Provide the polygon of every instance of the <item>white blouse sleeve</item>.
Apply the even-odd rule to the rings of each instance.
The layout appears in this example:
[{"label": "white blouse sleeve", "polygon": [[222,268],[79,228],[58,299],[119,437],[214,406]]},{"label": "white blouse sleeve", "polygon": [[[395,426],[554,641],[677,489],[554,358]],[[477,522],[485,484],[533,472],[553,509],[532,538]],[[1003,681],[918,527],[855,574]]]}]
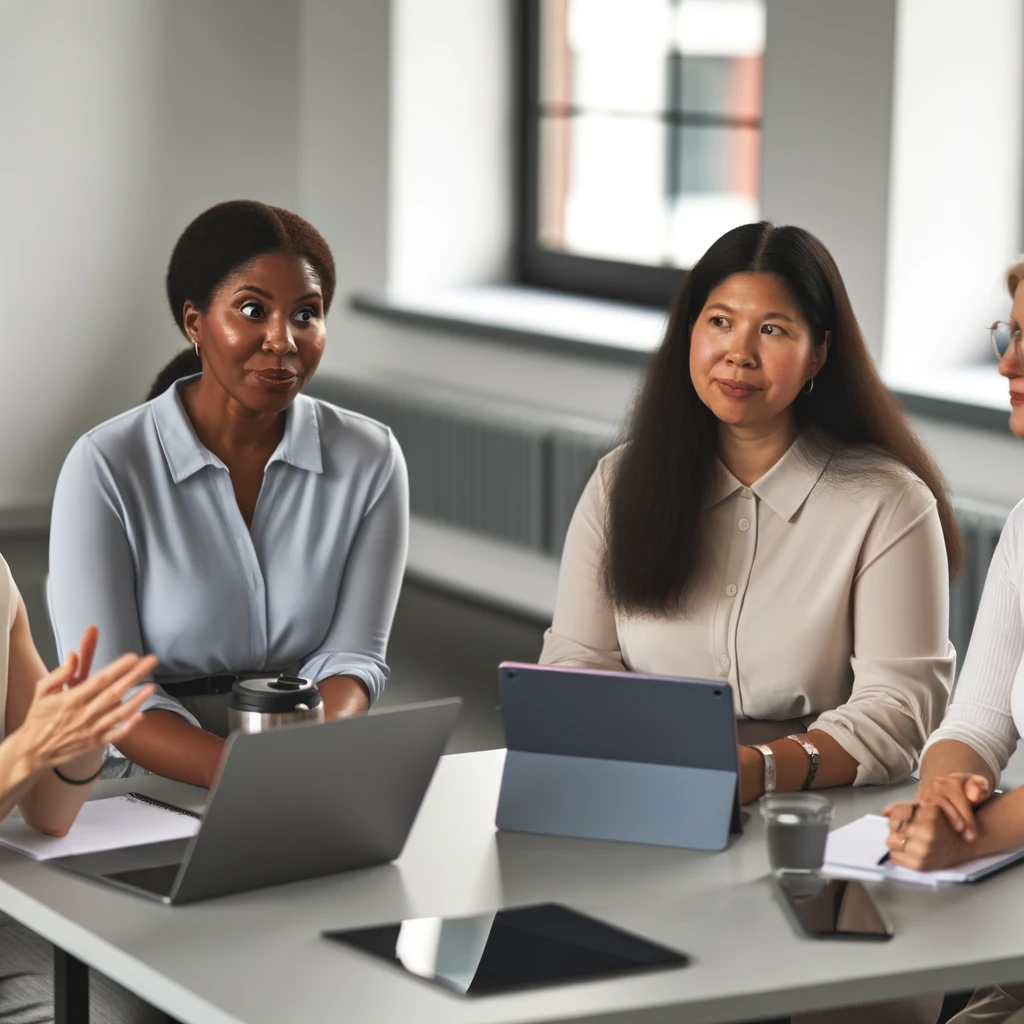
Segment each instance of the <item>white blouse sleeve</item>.
[{"label": "white blouse sleeve", "polygon": [[1010,514],[991,562],[969,647],[955,691],[943,722],[930,738],[926,747],[940,740],[957,739],[975,749],[998,777],[1015,749],[1019,736],[1011,712],[1011,693],[1024,653],[1024,618],[1021,607],[1020,586],[1023,573],[1021,535],[1024,530],[1024,505],[1022,501]]}]

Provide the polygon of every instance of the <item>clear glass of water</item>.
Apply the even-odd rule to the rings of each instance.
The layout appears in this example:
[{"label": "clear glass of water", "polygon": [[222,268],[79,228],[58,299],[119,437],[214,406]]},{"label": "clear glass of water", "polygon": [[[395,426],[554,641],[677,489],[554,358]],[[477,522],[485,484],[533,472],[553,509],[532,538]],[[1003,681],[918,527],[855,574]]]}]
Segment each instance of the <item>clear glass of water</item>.
[{"label": "clear glass of water", "polygon": [[832,817],[832,804],[824,795],[808,792],[768,794],[761,798],[760,809],[765,822],[769,860],[773,872],[798,872],[811,873],[819,871],[823,864],[826,841]]}]

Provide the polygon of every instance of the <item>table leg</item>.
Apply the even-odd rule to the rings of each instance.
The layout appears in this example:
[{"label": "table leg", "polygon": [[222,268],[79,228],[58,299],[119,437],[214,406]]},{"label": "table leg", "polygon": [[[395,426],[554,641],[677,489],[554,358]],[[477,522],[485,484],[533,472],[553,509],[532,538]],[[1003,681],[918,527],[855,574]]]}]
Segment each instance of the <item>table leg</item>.
[{"label": "table leg", "polygon": [[58,947],[54,946],[54,992],[55,1024],[89,1024],[90,1009],[89,1002],[89,974],[87,965]]}]

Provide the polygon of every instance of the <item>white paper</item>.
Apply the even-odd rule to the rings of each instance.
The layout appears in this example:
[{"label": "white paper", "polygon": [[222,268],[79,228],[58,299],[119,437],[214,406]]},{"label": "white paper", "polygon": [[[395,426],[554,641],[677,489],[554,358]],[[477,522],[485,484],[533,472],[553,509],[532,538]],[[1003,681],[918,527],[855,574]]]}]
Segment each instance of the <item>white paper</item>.
[{"label": "white paper", "polygon": [[848,824],[830,831],[826,842],[825,861],[827,865],[841,866],[883,874],[883,868],[877,864],[887,851],[886,841],[890,831],[888,819],[879,815],[866,815]]},{"label": "white paper", "polygon": [[831,831],[827,839],[823,872],[827,874],[863,878],[891,878],[931,886],[960,883],[976,880],[1004,866],[1024,858],[1024,846],[986,857],[971,860],[949,869],[921,872],[897,866],[889,862],[883,865],[878,863],[887,852],[886,840],[889,834],[889,821],[880,815],[866,815],[846,825]]},{"label": "white paper", "polygon": [[187,838],[196,834],[201,822],[192,816],[142,802],[127,795],[85,802],[67,837],[58,838],[44,835],[33,830],[17,816],[0,823],[0,845],[39,860],[110,850],[151,843]]}]

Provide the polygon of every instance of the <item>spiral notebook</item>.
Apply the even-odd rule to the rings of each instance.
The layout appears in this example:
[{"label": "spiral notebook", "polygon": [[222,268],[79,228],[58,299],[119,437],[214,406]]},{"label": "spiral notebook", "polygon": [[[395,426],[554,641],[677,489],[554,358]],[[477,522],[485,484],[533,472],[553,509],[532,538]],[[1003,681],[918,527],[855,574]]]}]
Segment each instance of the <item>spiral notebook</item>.
[{"label": "spiral notebook", "polygon": [[67,836],[58,838],[44,835],[30,828],[17,814],[0,823],[0,845],[40,861],[80,854],[99,852],[158,842],[191,838],[199,831],[200,814],[138,793],[129,794],[86,802]]}]

